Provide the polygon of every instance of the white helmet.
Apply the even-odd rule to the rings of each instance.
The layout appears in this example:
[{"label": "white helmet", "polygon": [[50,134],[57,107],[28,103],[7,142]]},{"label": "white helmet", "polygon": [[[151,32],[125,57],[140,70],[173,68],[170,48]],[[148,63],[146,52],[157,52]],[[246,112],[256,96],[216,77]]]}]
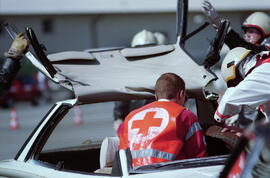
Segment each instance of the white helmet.
[{"label": "white helmet", "polygon": [[154,35],[155,36],[157,40],[157,44],[159,45],[163,45],[167,44],[167,39],[166,35],[160,32],[155,32]]},{"label": "white helmet", "polygon": [[259,30],[265,38],[265,36],[270,36],[270,18],[266,13],[262,12],[257,12],[253,13],[249,16],[248,17],[244,22],[242,27],[245,31],[245,28],[255,28]]},{"label": "white helmet", "polygon": [[230,88],[230,86],[234,86],[238,84],[240,82],[241,78],[239,75],[239,72],[237,72],[237,68],[241,61],[246,58],[251,51],[252,50],[247,50],[246,48],[240,47],[236,47],[229,51],[224,58],[221,67],[221,72],[224,80],[227,84]]},{"label": "white helmet", "polygon": [[157,40],[153,33],[149,31],[145,30],[141,30],[143,31],[137,33],[133,38],[131,43],[131,47],[141,46],[146,45],[155,45],[157,44]]}]

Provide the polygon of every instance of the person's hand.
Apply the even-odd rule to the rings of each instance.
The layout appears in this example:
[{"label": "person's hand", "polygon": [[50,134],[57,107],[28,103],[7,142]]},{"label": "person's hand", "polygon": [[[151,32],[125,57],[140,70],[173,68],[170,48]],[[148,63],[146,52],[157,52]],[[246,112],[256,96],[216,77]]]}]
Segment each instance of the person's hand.
[{"label": "person's hand", "polygon": [[236,116],[233,116],[229,118],[228,117],[225,121],[225,125],[228,126],[236,126],[238,118],[238,115],[234,115]]},{"label": "person's hand", "polygon": [[206,0],[204,0],[204,2],[202,4],[202,10],[206,17],[209,23],[213,25],[214,28],[218,29],[220,27],[222,19],[217,12],[210,2]]},{"label": "person's hand", "polygon": [[236,136],[241,137],[243,135],[244,129],[234,126],[226,126],[220,131],[223,133],[227,132],[231,132],[235,134]]},{"label": "person's hand", "polygon": [[23,54],[28,46],[28,42],[23,33],[19,33],[13,41],[9,50],[5,54],[6,57],[9,57],[15,59],[21,59]]}]

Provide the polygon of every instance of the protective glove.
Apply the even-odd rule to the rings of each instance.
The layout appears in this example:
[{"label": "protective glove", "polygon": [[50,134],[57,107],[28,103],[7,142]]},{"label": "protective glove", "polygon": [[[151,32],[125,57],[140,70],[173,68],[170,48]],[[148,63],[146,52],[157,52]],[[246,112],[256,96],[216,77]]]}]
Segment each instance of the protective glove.
[{"label": "protective glove", "polygon": [[227,126],[233,126],[237,125],[238,117],[238,115],[231,116],[221,117],[219,113],[218,115],[218,113],[216,110],[214,117],[214,118],[218,123],[225,124]]},{"label": "protective glove", "polygon": [[236,126],[238,121],[238,115],[234,115],[236,116],[233,116],[229,118],[228,117],[225,121],[225,125],[230,126]]},{"label": "protective glove", "polygon": [[210,2],[206,0],[204,0],[204,2],[202,4],[202,10],[206,17],[209,23],[213,25],[214,28],[218,29],[220,27],[222,19],[217,12]]},{"label": "protective glove", "polygon": [[9,48],[8,52],[6,52],[3,54],[7,57],[15,59],[21,59],[23,54],[28,46],[28,42],[25,38],[24,34],[23,33],[19,33],[13,41],[10,48]]}]

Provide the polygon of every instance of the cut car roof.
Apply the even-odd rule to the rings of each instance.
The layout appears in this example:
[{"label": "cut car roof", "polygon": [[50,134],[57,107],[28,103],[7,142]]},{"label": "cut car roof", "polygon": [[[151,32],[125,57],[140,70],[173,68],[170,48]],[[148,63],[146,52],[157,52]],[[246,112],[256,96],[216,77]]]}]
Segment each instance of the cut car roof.
[{"label": "cut car roof", "polygon": [[137,48],[127,48],[121,49],[86,52],[65,52],[48,55],[49,60],[53,63],[53,65],[58,71],[55,77],[62,78],[59,82],[64,87],[70,88],[82,103],[90,103],[106,101],[145,98],[153,97],[155,82],[160,75],[167,72],[172,72],[177,74],[185,80],[188,93],[194,96],[203,96],[203,89],[215,76],[202,67],[197,64],[177,45],[162,45],[158,46]]}]

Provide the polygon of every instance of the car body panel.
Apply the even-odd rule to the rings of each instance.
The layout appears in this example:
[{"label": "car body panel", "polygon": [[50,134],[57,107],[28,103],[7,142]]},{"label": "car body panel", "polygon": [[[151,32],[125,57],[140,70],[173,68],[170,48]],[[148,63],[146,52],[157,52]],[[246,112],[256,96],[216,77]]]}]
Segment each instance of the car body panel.
[{"label": "car body panel", "polygon": [[[19,177],[32,177],[36,178],[45,177],[56,178],[61,176],[70,177],[76,177],[80,178],[89,177],[95,178],[96,177],[100,177],[102,176],[100,175],[94,175],[84,174],[68,171],[59,171],[52,168],[47,167],[43,167],[33,161],[26,162],[22,162],[14,160],[3,160],[5,161],[0,161],[0,166],[1,164],[0,171],[2,176]],[[181,178],[190,178],[190,176],[201,177],[206,177],[213,178],[217,177],[219,172],[223,169],[224,165],[217,165],[219,166],[214,166],[194,168],[176,170],[162,171],[154,173],[129,175],[123,176],[120,177],[129,177],[152,178],[150,177],[156,178],[157,176],[161,176],[165,178],[178,177],[181,175]],[[102,177],[113,177],[110,175],[104,175]],[[116,177],[118,176],[113,176]]]},{"label": "car body panel", "polygon": [[[53,168],[42,166],[37,162],[33,161],[21,162],[22,161],[12,160],[3,160],[5,161],[0,161],[0,166],[1,164],[0,170],[1,176],[14,177],[41,178],[47,177],[50,178],[58,178],[63,176],[67,178],[77,177],[80,178],[92,177],[93,178],[100,178],[100,176],[94,175],[92,175],[82,174],[78,172],[64,171],[60,171]],[[111,176],[106,176],[109,177]]]},{"label": "car body panel", "polygon": [[201,167],[195,168],[191,168],[176,170],[171,170],[153,173],[145,174],[140,174],[129,176],[134,178],[138,177],[143,178],[143,177],[148,178],[165,177],[172,178],[174,177],[177,178],[181,177],[182,178],[201,177],[206,178],[214,178],[218,177],[219,173],[223,168],[225,166],[219,165],[217,166]]}]

